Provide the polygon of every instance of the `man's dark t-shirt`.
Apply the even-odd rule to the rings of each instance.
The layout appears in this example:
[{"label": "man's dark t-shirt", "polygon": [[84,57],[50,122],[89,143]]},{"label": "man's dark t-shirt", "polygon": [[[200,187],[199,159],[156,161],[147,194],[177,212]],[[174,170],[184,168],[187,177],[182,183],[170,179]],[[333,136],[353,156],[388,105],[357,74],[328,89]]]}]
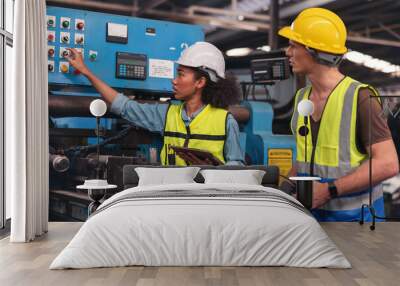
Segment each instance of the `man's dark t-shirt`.
[{"label": "man's dark t-shirt", "polygon": [[[367,153],[367,149],[370,144],[369,131],[369,113],[370,105],[369,98],[372,92],[369,88],[361,88],[359,92],[357,106],[356,130],[357,134],[356,139],[356,143],[360,152],[365,154]],[[388,127],[387,121],[382,115],[382,107],[378,100],[372,97],[371,107],[372,105],[371,120],[371,130],[372,144],[378,143],[392,138],[391,133]],[[320,124],[320,120],[318,121],[314,121],[311,116],[310,124],[312,134],[318,134]],[[312,137],[314,147],[316,143],[317,136]]]}]

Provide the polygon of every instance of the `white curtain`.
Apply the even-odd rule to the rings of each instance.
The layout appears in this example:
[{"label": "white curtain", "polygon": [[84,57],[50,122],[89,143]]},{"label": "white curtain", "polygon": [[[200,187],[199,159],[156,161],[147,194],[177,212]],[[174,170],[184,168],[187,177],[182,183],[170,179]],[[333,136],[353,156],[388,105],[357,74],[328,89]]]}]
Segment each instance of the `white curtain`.
[{"label": "white curtain", "polygon": [[10,242],[28,242],[48,231],[48,195],[49,191],[48,182],[48,99],[46,23],[46,11],[45,0],[16,0],[15,4],[14,27],[14,45],[13,49],[14,67],[12,78],[13,93],[6,98],[6,179],[6,187],[11,189],[11,233]]}]

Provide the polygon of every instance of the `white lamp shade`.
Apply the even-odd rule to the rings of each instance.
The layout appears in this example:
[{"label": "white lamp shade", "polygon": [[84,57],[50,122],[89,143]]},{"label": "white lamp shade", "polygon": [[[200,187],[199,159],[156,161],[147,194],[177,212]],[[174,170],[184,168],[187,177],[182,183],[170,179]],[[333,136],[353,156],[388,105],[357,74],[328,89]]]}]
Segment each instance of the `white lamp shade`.
[{"label": "white lamp shade", "polygon": [[312,114],[313,114],[314,110],[314,105],[311,101],[307,99],[303,99],[298,105],[298,111],[301,116],[308,116]]},{"label": "white lamp shade", "polygon": [[93,100],[90,105],[90,111],[92,115],[96,117],[100,117],[104,115],[105,114],[107,110],[107,106],[105,102],[104,101],[100,99],[95,99],[97,100]]}]

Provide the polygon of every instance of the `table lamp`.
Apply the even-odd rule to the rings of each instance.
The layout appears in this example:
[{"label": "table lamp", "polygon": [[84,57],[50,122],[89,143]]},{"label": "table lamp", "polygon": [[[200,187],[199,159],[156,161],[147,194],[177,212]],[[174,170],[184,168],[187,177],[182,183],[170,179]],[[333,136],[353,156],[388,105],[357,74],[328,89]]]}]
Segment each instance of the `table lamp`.
[{"label": "table lamp", "polygon": [[100,99],[96,99],[91,102],[90,107],[90,111],[92,115],[96,117],[97,142],[97,158],[98,164],[96,172],[96,179],[86,180],[83,185],[76,186],[79,189],[87,189],[89,197],[92,201],[88,207],[88,211],[89,215],[95,211],[100,204],[100,200],[105,196],[107,188],[108,189],[116,188],[118,186],[108,184],[107,180],[99,179],[99,171],[100,139],[100,131],[99,133],[100,117],[106,113],[107,109],[107,105],[104,101]]},{"label": "table lamp", "polygon": [[[313,195],[313,191],[312,187],[313,181],[317,181],[321,179],[318,177],[306,176],[302,176],[304,177],[298,176],[300,177],[290,177],[290,179],[296,181],[297,196],[299,201],[307,208],[310,209],[312,208]],[[313,114],[314,110],[314,105],[311,101],[307,99],[303,99],[303,100],[299,102],[297,110],[300,116],[304,116],[304,125],[300,127],[299,132],[300,136],[305,136],[305,148],[304,152],[305,156],[305,163],[308,159],[307,154],[307,136],[309,132],[308,121],[308,117]]]},{"label": "table lamp", "polygon": [[96,99],[91,102],[90,107],[90,111],[92,115],[96,117],[96,123],[97,143],[97,156],[98,166],[96,172],[96,179],[99,179],[99,167],[100,159],[99,161],[100,149],[100,132],[99,128],[100,124],[100,118],[105,114],[107,110],[107,106],[105,102],[104,101],[100,99]]}]

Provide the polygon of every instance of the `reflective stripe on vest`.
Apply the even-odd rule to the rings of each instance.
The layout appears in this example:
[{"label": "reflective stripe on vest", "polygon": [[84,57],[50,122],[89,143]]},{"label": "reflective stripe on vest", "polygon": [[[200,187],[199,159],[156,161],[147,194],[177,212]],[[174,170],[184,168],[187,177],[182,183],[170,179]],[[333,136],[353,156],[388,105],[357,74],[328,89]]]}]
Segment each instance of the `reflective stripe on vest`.
[{"label": "reflective stripe on vest", "polygon": [[[361,214],[361,209],[360,207],[348,210],[336,210],[332,211],[323,209],[315,209],[311,211],[315,218],[319,221],[329,222],[330,221],[359,221]],[[372,203],[375,211],[375,214],[380,217],[385,217],[384,207],[384,203],[383,196],[380,196]],[[364,214],[364,221],[368,222],[372,221],[372,216],[369,208],[365,207],[363,212]],[[382,219],[376,218],[375,220],[379,222],[380,221],[385,221]]]},{"label": "reflective stripe on vest", "polygon": [[[304,157],[305,153],[304,149],[305,145],[304,137],[297,132],[304,124],[304,118],[300,116],[297,111],[297,105],[303,99],[308,99],[312,87],[307,87],[300,90],[296,93],[295,107],[291,123],[292,132],[296,135],[297,156],[296,160],[296,164],[298,175],[308,175],[312,174],[321,177],[323,182],[333,181],[352,172],[368,158],[366,154],[360,153],[357,147],[356,140],[356,129],[357,101],[359,88],[368,86],[360,83],[346,76],[338,85],[327,100],[320,122],[320,131],[318,132],[316,146],[312,145],[312,130],[307,136],[307,161]],[[360,208],[363,203],[369,203],[369,197],[368,190],[340,197],[331,200],[320,209],[334,217],[336,211],[338,215],[336,220],[342,220],[339,214],[340,212],[355,213],[358,220],[360,213]],[[374,188],[373,195],[373,201],[381,201],[382,191],[380,184]],[[315,151],[313,164],[310,164],[313,152]],[[377,210],[379,212],[383,211],[383,205]]]},{"label": "reflective stripe on vest", "polygon": [[166,116],[166,120],[164,130],[164,143],[160,158],[163,165],[186,165],[185,161],[178,156],[175,155],[173,151],[169,146],[174,146],[194,148],[208,151],[223,162],[225,162],[224,153],[224,147],[226,139],[226,128],[228,111],[224,109],[212,107],[211,105],[207,105],[190,123],[187,127],[182,119],[182,112],[183,104],[178,105],[170,105]]}]

